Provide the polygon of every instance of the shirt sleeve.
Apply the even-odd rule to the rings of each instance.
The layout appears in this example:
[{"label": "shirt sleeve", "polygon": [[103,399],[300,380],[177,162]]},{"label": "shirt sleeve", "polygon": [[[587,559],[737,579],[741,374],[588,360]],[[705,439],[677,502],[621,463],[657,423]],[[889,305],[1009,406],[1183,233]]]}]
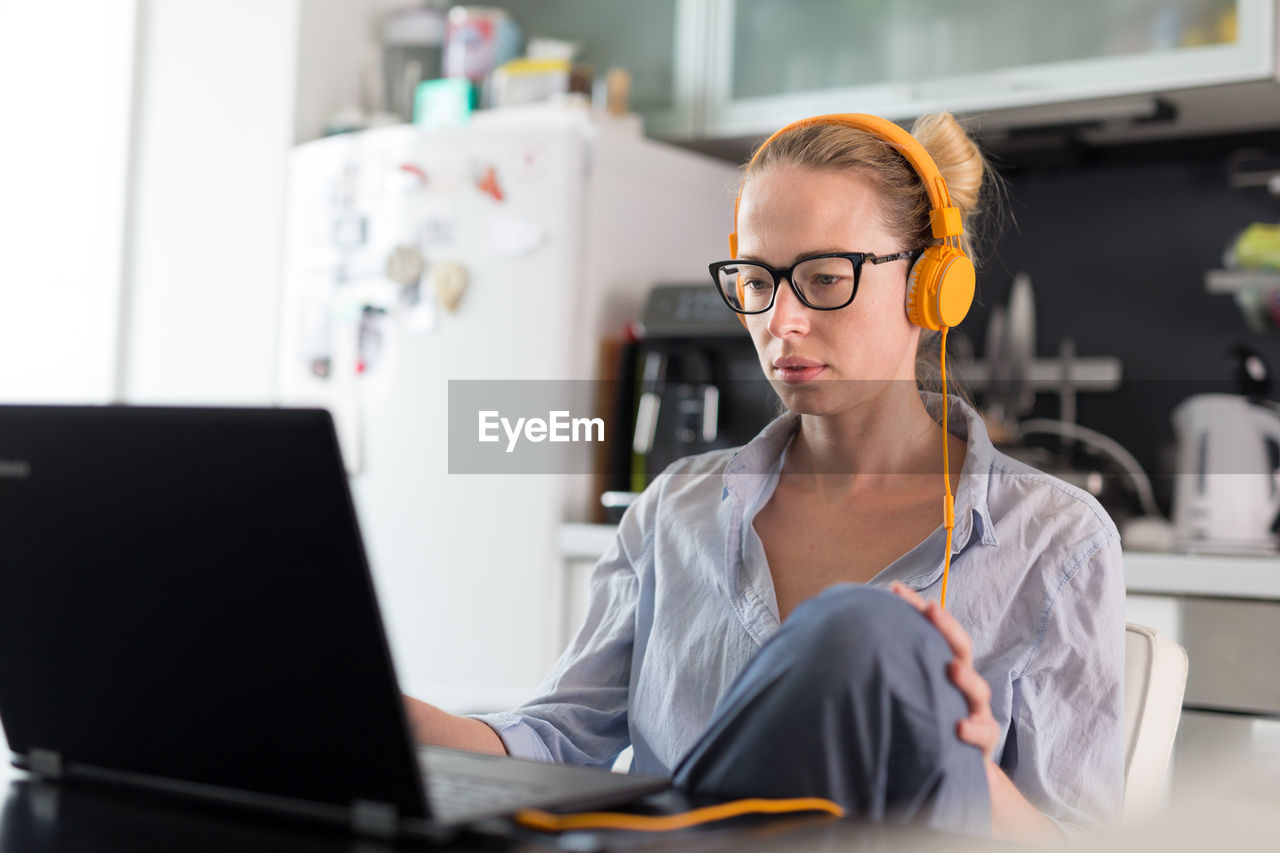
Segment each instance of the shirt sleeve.
[{"label": "shirt sleeve", "polygon": [[533,699],[513,711],[472,716],[493,727],[512,756],[543,761],[609,767],[630,741],[627,718],[632,652],[634,645],[639,582],[635,566],[652,550],[652,529],[643,521],[651,514],[646,510],[656,491],[656,481],[625,513],[614,542],[592,570],[587,618]]},{"label": "shirt sleeve", "polygon": [[1111,532],[1087,547],[1060,575],[1056,599],[1050,600],[1043,638],[1022,675],[1015,681],[1013,723],[1001,763],[1015,785],[1030,802],[1051,818],[1068,837],[1077,837],[1098,828],[1117,824],[1122,810],[1124,782],[1124,740],[1123,693],[1125,628],[1123,567],[1119,538]]}]

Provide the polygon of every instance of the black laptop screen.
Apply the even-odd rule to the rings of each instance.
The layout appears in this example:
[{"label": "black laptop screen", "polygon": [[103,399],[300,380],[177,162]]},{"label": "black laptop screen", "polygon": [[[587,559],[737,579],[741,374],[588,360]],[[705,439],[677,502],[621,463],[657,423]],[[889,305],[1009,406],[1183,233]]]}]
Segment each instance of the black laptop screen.
[{"label": "black laptop screen", "polygon": [[389,654],[330,418],[322,411],[110,407],[0,407],[0,718],[13,751],[50,750],[69,768],[79,764],[343,805],[359,799],[394,804],[405,817],[423,815],[421,787],[409,745]]}]

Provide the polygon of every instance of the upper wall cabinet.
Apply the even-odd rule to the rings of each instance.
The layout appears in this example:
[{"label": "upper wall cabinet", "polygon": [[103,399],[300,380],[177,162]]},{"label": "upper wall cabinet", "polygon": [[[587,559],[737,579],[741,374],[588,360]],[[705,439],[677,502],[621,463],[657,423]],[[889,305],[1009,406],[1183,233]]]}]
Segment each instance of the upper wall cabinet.
[{"label": "upper wall cabinet", "polygon": [[698,52],[706,64],[705,95],[697,135],[714,139],[763,134],[801,116],[832,112],[872,112],[899,120],[938,110],[983,114],[999,110],[1005,122],[1017,123],[1022,108],[1028,123],[1069,123],[1073,114],[1042,109],[1049,106],[1263,80],[1275,87],[1275,2],[1265,0],[923,0],[708,0],[705,23],[707,40]]},{"label": "upper wall cabinet", "polygon": [[707,0],[514,0],[490,0],[485,5],[503,7],[522,26],[526,38],[542,36],[568,40],[581,46],[577,58],[601,74],[611,67],[625,68],[632,75],[631,108],[643,115],[648,135],[685,139],[695,135],[694,100],[704,88],[702,81],[704,57],[698,43],[707,33],[707,18],[710,8]]},{"label": "upper wall cabinet", "polygon": [[648,134],[688,142],[757,138],[798,117],[831,112],[870,112],[901,120],[941,109],[978,117],[982,132],[1029,126],[1081,125],[1139,135],[1187,134],[1280,125],[1280,95],[1276,58],[1276,0],[643,0],[490,0],[509,8],[530,34],[570,38],[583,44],[583,59],[598,70],[617,65],[633,72],[633,108],[644,116]]}]

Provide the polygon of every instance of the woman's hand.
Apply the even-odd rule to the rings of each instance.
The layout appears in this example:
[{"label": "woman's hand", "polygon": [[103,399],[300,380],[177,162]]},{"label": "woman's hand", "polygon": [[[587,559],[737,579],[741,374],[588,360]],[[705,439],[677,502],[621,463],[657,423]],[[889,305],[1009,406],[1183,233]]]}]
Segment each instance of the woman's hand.
[{"label": "woman's hand", "polygon": [[973,665],[971,636],[956,619],[936,602],[926,601],[913,590],[900,583],[893,583],[891,591],[914,606],[939,630],[955,654],[955,658],[948,666],[949,677],[966,698],[970,714],[957,724],[957,734],[961,741],[978,747],[986,760],[991,761],[1000,739],[1000,727],[991,710],[991,688]]},{"label": "woman's hand", "polygon": [[1056,825],[1027,800],[992,758],[1000,739],[1000,728],[991,710],[991,688],[973,665],[972,639],[962,625],[936,602],[926,601],[913,590],[895,581],[890,590],[914,606],[940,631],[957,657],[948,666],[949,677],[965,697],[969,708],[969,716],[957,723],[957,735],[962,742],[978,747],[982,751],[991,799],[993,838],[1036,843],[1061,842],[1063,838]]}]

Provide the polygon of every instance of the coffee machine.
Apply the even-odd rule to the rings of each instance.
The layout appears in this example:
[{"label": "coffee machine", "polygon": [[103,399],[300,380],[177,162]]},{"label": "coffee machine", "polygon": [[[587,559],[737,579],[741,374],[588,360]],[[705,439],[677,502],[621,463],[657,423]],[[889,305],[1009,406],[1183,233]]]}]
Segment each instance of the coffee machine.
[{"label": "coffee machine", "polygon": [[683,457],[746,443],[782,411],[778,398],[764,376],[753,345],[744,327],[710,285],[669,284],[655,286],[646,302],[640,323],[633,325],[634,337],[621,348],[614,416],[631,426],[628,438],[613,445],[602,502],[608,519],[615,522],[627,505],[670,463]]}]

